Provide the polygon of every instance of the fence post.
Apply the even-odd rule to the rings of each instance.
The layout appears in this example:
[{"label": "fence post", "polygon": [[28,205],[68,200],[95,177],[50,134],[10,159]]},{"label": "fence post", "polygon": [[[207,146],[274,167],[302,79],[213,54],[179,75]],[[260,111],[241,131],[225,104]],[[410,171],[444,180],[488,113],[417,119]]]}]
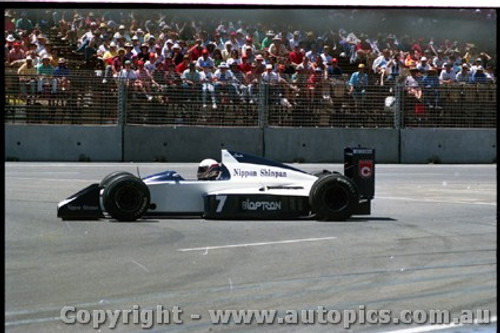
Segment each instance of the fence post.
[{"label": "fence post", "polygon": [[122,79],[118,78],[117,110],[118,109],[117,115],[118,119],[117,118],[117,123],[121,130],[120,132],[121,138],[121,162],[125,162],[125,126],[127,122],[127,96],[128,94],[126,81]]},{"label": "fence post", "polygon": [[127,103],[126,98],[127,100],[127,90],[126,86],[125,81],[119,78],[118,81],[117,107],[118,111],[118,125],[123,127],[127,122],[126,116],[127,116],[126,112],[127,106],[126,108]]},{"label": "fence post", "polygon": [[259,88],[258,109],[258,127],[260,128],[264,128],[268,126],[268,85],[264,84],[261,80],[259,83]]},{"label": "fence post", "polygon": [[403,121],[404,117],[403,114],[404,110],[403,105],[403,100],[404,96],[403,94],[404,90],[403,89],[403,85],[400,83],[396,83],[394,86],[395,92],[394,90],[395,97],[394,118],[394,128],[396,129],[400,129],[403,125],[404,127]]}]

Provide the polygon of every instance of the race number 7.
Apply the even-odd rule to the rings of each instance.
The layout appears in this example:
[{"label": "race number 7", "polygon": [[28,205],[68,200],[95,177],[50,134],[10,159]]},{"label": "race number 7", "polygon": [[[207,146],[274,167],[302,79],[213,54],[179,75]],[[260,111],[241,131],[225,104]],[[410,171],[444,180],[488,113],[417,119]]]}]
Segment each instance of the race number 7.
[{"label": "race number 7", "polygon": [[218,195],[214,198],[218,201],[217,210],[216,208],[216,213],[221,213],[225,204],[227,197],[228,196],[222,195]]}]

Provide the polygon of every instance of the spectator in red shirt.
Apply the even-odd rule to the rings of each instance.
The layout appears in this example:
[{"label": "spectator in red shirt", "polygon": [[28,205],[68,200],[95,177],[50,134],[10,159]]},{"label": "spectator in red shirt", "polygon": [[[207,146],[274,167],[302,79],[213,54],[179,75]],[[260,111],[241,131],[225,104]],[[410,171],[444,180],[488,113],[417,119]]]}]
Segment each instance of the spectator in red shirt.
[{"label": "spectator in red shirt", "polygon": [[246,73],[252,70],[251,62],[250,62],[248,57],[247,55],[243,55],[241,59],[243,60],[239,66],[240,70],[244,73]]},{"label": "spectator in red shirt", "polygon": [[5,21],[4,28],[6,32],[10,33],[14,33],[15,31],[15,25],[12,21],[12,16],[10,12],[10,11],[7,10],[5,13]]},{"label": "spectator in red shirt", "polygon": [[299,48],[299,43],[295,44],[292,52],[290,52],[289,57],[290,61],[296,66],[302,63],[304,56],[305,52]]},{"label": "spectator in red shirt", "polygon": [[202,52],[204,49],[203,44],[202,46],[202,41],[201,39],[197,39],[195,45],[188,50],[188,54],[190,55],[190,61],[196,61],[202,56]]},{"label": "spectator in red shirt", "polygon": [[189,68],[190,61],[189,54],[188,56],[187,54],[183,56],[183,61],[179,64],[176,67],[176,71],[180,74],[184,73],[185,70]]}]

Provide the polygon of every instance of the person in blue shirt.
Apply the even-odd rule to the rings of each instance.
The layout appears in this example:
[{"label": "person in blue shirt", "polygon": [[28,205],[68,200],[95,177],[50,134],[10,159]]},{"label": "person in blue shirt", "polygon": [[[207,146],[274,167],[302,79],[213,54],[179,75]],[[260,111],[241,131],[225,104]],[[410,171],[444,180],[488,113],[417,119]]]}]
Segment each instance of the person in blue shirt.
[{"label": "person in blue shirt", "polygon": [[57,87],[59,87],[60,91],[68,91],[70,87],[70,83],[71,83],[69,79],[71,75],[69,68],[66,66],[66,62],[64,58],[59,58],[58,62],[58,66],[53,71],[54,80],[53,84],[54,86],[53,90],[58,91]]},{"label": "person in blue shirt", "polygon": [[476,84],[484,84],[491,83],[491,79],[484,73],[484,69],[483,66],[479,65],[476,70],[476,71],[471,77],[471,83]]},{"label": "person in blue shirt", "polygon": [[421,86],[423,89],[423,99],[425,104],[430,108],[440,108],[440,99],[439,88],[440,86],[439,77],[437,74],[437,69],[434,67],[430,67],[427,72],[424,76],[421,82]]},{"label": "person in blue shirt", "polygon": [[353,73],[352,74],[349,81],[349,89],[350,87],[349,93],[353,98],[355,102],[355,107],[358,108],[362,104],[365,99],[366,95],[366,88],[368,85],[368,76],[365,72],[365,64],[358,64],[358,71]]}]

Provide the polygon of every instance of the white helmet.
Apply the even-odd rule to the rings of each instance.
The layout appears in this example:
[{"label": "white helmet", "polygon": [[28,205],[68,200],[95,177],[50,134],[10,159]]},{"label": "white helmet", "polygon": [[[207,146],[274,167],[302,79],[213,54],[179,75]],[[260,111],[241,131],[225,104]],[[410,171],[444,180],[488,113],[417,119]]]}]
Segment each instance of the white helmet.
[{"label": "white helmet", "polygon": [[197,174],[198,180],[212,180],[217,179],[220,173],[220,168],[218,162],[212,159],[204,159],[199,163]]}]

